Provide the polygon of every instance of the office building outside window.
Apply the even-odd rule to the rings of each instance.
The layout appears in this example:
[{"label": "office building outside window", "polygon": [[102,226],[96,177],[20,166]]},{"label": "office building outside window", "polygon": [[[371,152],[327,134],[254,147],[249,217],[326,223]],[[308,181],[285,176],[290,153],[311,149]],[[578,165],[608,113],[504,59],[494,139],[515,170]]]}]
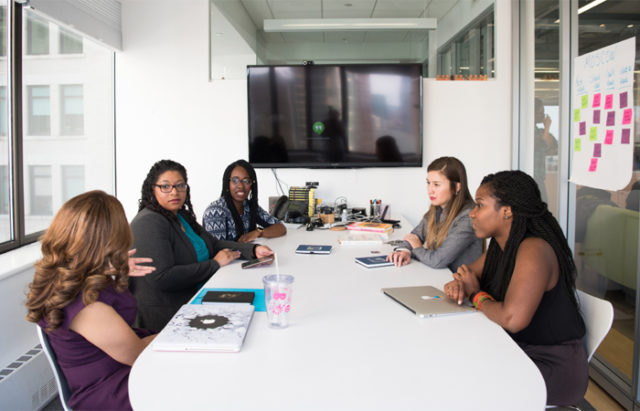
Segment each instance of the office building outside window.
[{"label": "office building outside window", "polygon": [[6,86],[0,86],[0,136],[7,136],[7,129],[8,125],[7,120],[7,98],[6,93],[7,91]]},{"label": "office building outside window", "polygon": [[36,86],[27,86],[28,106],[28,126],[27,130],[29,135],[50,135],[50,119],[51,115],[50,104],[50,89],[48,85],[40,85]]},{"label": "office building outside window", "polygon": [[61,127],[61,135],[82,135],[84,130],[84,113],[83,90],[83,85],[60,85],[61,105],[60,121]]},{"label": "office building outside window", "polygon": [[83,51],[83,43],[81,37],[66,30],[60,28],[59,37],[59,54],[81,54]]},{"label": "office building outside window", "polygon": [[85,190],[85,184],[84,165],[62,165],[62,201],[66,201],[84,192]]},{"label": "office building outside window", "polygon": [[29,186],[30,186],[28,199],[30,214],[34,216],[45,215],[52,215],[52,183],[51,166],[39,165],[33,165],[29,167]]},{"label": "office building outside window", "polygon": [[44,55],[49,54],[49,25],[45,20],[33,14],[26,22],[26,34],[27,38],[26,45],[26,54],[31,55]]}]

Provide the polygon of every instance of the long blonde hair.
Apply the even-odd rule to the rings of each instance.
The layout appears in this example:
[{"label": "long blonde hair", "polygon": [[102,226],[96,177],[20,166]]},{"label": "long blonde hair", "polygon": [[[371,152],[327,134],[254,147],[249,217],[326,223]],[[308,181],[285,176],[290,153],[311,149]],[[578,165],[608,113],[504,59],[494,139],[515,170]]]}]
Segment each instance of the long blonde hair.
[{"label": "long blonde hair", "polygon": [[64,308],[76,299],[80,291],[85,306],[95,302],[100,291],[111,285],[119,292],[125,291],[128,284],[128,251],[132,244],[132,235],[122,206],[116,198],[101,191],[90,191],[68,200],[57,213],[48,229],[41,238],[42,259],[35,264],[34,280],[30,283],[26,304],[28,311],[27,320],[33,322],[46,318],[48,331],[58,328],[64,320]]},{"label": "long blonde hair", "polygon": [[[432,249],[437,249],[443,243],[447,236],[450,227],[453,221],[460,212],[474,202],[468,188],[466,170],[461,161],[454,157],[441,157],[428,164],[427,172],[436,171],[441,173],[449,180],[452,196],[448,203],[442,207],[447,210],[447,215],[445,220],[439,223],[436,222],[436,206],[432,205],[423,218],[426,220],[425,231],[424,235],[425,239],[425,248]],[[460,189],[457,191],[457,184],[460,184]]]}]

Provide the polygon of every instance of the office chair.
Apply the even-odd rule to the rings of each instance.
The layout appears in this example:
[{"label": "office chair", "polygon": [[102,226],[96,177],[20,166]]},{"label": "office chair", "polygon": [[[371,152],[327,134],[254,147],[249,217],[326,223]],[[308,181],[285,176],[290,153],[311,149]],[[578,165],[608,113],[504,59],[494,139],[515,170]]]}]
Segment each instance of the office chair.
[{"label": "office chair", "polygon": [[586,328],[586,333],[584,339],[585,347],[587,354],[587,361],[590,362],[596,350],[611,328],[614,315],[613,307],[610,302],[590,295],[580,290],[577,290],[577,295]]},{"label": "office chair", "polygon": [[40,326],[36,325],[38,335],[43,351],[45,354],[53,371],[58,389],[60,401],[65,411],[71,411],[68,401],[71,395],[71,391],[62,370],[59,366],[54,352],[49,343],[49,339],[44,331]]}]

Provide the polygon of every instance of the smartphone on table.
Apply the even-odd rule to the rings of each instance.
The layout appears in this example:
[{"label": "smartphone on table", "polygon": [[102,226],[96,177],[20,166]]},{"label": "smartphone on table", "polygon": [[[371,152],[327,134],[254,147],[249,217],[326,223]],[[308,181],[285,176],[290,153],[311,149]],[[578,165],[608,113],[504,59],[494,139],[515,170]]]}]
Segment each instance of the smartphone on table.
[{"label": "smartphone on table", "polygon": [[274,259],[273,255],[260,258],[252,259],[242,263],[241,266],[243,269],[247,268],[251,268],[267,264],[270,264]]}]

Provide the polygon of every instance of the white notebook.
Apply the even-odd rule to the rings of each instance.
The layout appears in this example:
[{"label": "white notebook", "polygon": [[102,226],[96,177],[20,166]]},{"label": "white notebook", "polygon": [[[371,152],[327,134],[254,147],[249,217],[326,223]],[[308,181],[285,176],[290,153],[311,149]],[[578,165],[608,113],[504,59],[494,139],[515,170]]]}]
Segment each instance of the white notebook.
[{"label": "white notebook", "polygon": [[170,321],[152,342],[152,348],[157,351],[200,351],[223,352],[235,352],[240,351],[254,312],[254,306],[247,303],[214,303],[210,304],[189,304],[183,305]]}]

